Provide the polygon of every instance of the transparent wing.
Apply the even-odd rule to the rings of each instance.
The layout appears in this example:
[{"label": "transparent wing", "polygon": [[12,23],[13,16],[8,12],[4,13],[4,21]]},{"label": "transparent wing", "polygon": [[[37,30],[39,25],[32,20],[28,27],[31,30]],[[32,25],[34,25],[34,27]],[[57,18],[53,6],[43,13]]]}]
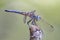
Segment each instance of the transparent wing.
[{"label": "transparent wing", "polygon": [[53,32],[54,30],[54,26],[48,22],[43,19],[41,20],[42,22],[44,27],[47,32]]},{"label": "transparent wing", "polygon": [[25,15],[23,19],[23,22],[26,23],[27,16]]}]

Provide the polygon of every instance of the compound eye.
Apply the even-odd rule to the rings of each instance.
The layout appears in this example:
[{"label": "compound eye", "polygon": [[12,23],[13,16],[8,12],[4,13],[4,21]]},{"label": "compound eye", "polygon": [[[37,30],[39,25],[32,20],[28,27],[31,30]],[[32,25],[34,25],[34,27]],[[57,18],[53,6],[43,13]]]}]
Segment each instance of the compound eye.
[{"label": "compound eye", "polygon": [[37,21],[41,20],[41,17],[39,16],[37,16]]}]

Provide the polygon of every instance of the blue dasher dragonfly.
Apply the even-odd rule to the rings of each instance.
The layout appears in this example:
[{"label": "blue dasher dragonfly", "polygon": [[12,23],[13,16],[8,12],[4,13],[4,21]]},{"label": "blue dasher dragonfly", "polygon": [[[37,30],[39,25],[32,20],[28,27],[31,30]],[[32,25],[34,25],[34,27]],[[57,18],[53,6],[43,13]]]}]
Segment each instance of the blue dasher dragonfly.
[{"label": "blue dasher dragonfly", "polygon": [[26,23],[26,20],[27,16],[31,18],[31,19],[35,19],[37,21],[42,20],[52,28],[54,28],[54,26],[43,20],[40,16],[36,15],[35,14],[36,10],[34,10],[30,12],[25,12],[14,10],[4,10],[5,12],[9,12],[19,14],[26,16],[24,18],[24,23]]}]

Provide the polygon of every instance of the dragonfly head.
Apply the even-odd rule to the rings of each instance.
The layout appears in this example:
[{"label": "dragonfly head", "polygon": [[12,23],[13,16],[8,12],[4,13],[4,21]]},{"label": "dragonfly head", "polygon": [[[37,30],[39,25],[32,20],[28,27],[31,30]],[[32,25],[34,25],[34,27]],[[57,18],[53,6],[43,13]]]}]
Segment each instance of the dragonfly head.
[{"label": "dragonfly head", "polygon": [[39,21],[41,20],[41,17],[40,16],[36,16],[36,20]]}]

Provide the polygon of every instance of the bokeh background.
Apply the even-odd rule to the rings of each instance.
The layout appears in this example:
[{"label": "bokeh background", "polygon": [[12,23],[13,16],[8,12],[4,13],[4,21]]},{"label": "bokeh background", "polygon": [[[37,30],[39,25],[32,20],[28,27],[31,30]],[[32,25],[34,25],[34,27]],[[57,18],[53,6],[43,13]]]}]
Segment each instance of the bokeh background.
[{"label": "bokeh background", "polygon": [[49,23],[53,25],[54,27],[54,31],[53,32],[49,30],[52,30],[52,28],[50,28],[50,26],[44,22],[41,21],[37,22],[40,27],[43,31],[44,33],[43,40],[60,40],[60,0],[0,0],[0,40],[29,40],[29,30],[27,25],[23,23],[23,16],[18,14],[12,13],[8,13],[4,11],[5,9],[12,10],[26,11],[26,12],[34,10],[36,10],[36,14],[40,15],[41,17]]}]

